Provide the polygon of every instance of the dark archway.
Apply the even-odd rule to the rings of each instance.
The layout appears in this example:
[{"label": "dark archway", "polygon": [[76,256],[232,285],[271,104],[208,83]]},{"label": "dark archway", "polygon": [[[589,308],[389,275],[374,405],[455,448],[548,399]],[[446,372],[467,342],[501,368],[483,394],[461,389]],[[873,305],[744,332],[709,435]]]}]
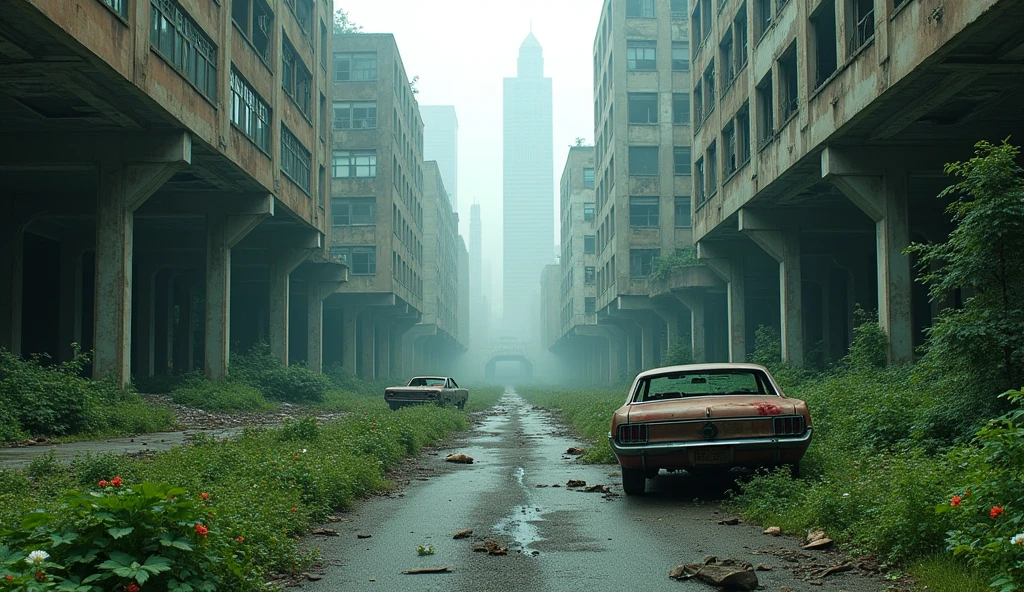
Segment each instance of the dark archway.
[{"label": "dark archway", "polygon": [[484,375],[485,381],[491,382],[495,381],[496,371],[497,362],[519,362],[522,375],[529,380],[533,377],[534,369],[533,363],[527,358],[520,354],[498,354],[491,357],[485,364]]}]

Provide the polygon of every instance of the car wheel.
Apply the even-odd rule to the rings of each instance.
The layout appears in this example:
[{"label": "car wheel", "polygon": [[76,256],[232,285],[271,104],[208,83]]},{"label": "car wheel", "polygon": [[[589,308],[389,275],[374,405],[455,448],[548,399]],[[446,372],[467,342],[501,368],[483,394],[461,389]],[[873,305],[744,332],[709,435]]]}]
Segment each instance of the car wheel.
[{"label": "car wheel", "polygon": [[462,409],[464,409],[466,401],[462,400],[464,401],[460,401],[457,405],[457,408],[461,410]]},{"label": "car wheel", "polygon": [[646,486],[646,475],[644,469],[637,469],[621,467],[622,485],[624,492],[628,495],[641,495],[645,492]]},{"label": "car wheel", "polygon": [[791,465],[788,465],[792,479],[797,479],[801,477],[800,468],[800,463],[798,462]]},{"label": "car wheel", "polygon": [[389,406],[392,411],[398,410],[400,406],[400,405],[393,403],[389,403]]}]

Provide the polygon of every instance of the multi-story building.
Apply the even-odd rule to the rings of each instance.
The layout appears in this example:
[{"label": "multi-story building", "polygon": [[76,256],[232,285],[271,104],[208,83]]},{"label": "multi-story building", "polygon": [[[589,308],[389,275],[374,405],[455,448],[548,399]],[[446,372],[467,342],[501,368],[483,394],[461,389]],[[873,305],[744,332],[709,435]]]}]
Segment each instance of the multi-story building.
[{"label": "multi-story building", "polygon": [[0,67],[4,71],[0,94],[0,125],[6,138],[0,156],[0,181],[4,186],[0,260],[0,344],[18,353],[48,352],[63,360],[72,355],[71,342],[94,352],[92,372],[127,384],[131,370],[138,378],[203,365],[212,379],[227,373],[230,342],[245,347],[260,336],[268,339],[276,356],[287,362],[291,276],[325,288],[309,292],[311,330],[305,354],[316,369],[320,363],[321,294],[345,279],[340,266],[306,261],[323,246],[325,223],[327,124],[330,4],[316,0],[153,1],[87,0],[72,5],[45,0],[16,0],[0,5]]},{"label": "multi-story building", "polygon": [[333,84],[333,115],[330,182],[331,255],[347,263],[350,281],[328,301],[328,305],[341,307],[343,363],[346,369],[365,377],[385,377],[397,372],[400,362],[402,334],[419,321],[424,308],[424,198],[423,121],[393,35],[388,34],[353,34],[334,36],[332,68]]},{"label": "multi-story building", "polygon": [[[676,340],[681,308],[677,294],[700,294],[702,289],[715,289],[698,269],[673,270],[667,263],[679,259],[678,253],[692,248],[691,207],[691,105],[689,27],[685,3],[678,0],[632,0],[604,3],[594,44],[595,184],[595,234],[584,236],[584,254],[595,254],[596,312],[610,350],[606,367],[611,379],[657,365],[668,344]],[[694,322],[701,323],[701,317],[694,312]]]},{"label": "multi-story building", "polygon": [[424,136],[424,159],[437,161],[444,184],[448,191],[453,211],[458,212],[458,123],[454,106],[450,105],[422,106],[420,108],[425,127]]},{"label": "multi-story building", "polygon": [[537,316],[530,314],[531,307],[537,307],[538,284],[542,269],[554,261],[553,141],[551,79],[544,76],[544,64],[541,46],[531,32],[520,46],[516,78],[504,78],[503,117],[503,325],[505,335],[525,340],[539,331]]},{"label": "multi-story building", "polygon": [[489,312],[485,309],[484,300],[482,245],[482,225],[480,204],[475,203],[470,206],[469,235],[469,311],[470,317],[469,321],[472,328],[469,339],[471,349],[476,351],[489,340]]},{"label": "multi-story building", "polygon": [[1024,86],[1021,70],[1024,22],[1019,3],[1009,0],[816,0],[809,2],[778,0],[690,0],[694,112],[694,170],[695,228],[699,257],[728,283],[729,358],[744,361],[758,325],[779,326],[784,359],[800,365],[816,350],[826,359],[844,355],[851,337],[854,305],[879,312],[879,322],[890,338],[890,360],[907,361],[938,308],[915,283],[910,258],[902,252],[912,240],[944,240],[950,224],[935,196],[952,181],[942,175],[942,163],[971,158],[974,141],[1019,136],[1024,124],[1018,98]]}]

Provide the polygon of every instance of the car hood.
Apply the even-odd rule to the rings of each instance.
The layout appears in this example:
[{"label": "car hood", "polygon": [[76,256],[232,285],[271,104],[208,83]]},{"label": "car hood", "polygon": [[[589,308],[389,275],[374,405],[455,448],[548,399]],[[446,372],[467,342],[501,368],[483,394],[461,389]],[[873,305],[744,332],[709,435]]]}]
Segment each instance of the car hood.
[{"label": "car hood", "polygon": [[628,406],[627,421],[631,423],[697,419],[716,419],[801,414],[799,407],[800,401],[776,396],[752,395],[718,395],[666,400],[632,404]]}]

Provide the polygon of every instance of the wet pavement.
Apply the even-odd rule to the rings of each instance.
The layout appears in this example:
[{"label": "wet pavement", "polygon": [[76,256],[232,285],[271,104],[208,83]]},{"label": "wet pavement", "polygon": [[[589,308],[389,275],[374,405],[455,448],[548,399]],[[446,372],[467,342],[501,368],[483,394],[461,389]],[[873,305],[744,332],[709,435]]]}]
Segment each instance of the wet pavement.
[{"label": "wet pavement", "polygon": [[[838,564],[847,559],[835,552],[801,551],[797,538],[764,536],[761,526],[718,524],[729,516],[719,506],[726,484],[663,473],[657,480],[649,480],[645,497],[623,496],[616,466],[583,464],[565,453],[570,446],[580,446],[548,412],[532,407],[511,391],[501,401],[481,423],[446,450],[425,455],[403,470],[409,481],[400,491],[363,501],[336,521],[317,527],[337,531],[339,537],[309,536],[305,542],[320,549],[324,560],[320,569],[311,570],[319,580],[303,582],[302,588],[317,591],[353,589],[447,591],[539,590],[593,591],[646,590],[715,590],[697,581],[678,582],[666,576],[678,564],[701,562],[707,555],[739,559],[771,568],[757,573],[763,590],[879,592],[887,588],[883,579],[854,570],[810,582],[803,579],[805,573]],[[590,493],[565,487],[569,479],[585,480],[588,485],[609,485],[610,493]],[[490,540],[509,549],[506,556],[472,550]],[[445,454],[462,452],[474,458],[474,464],[460,465],[444,462]],[[404,570],[449,567],[450,573],[402,574]],[[451,536],[461,529],[473,529],[473,536],[456,540]],[[433,547],[434,554],[422,556],[416,552],[419,545]]]}]

